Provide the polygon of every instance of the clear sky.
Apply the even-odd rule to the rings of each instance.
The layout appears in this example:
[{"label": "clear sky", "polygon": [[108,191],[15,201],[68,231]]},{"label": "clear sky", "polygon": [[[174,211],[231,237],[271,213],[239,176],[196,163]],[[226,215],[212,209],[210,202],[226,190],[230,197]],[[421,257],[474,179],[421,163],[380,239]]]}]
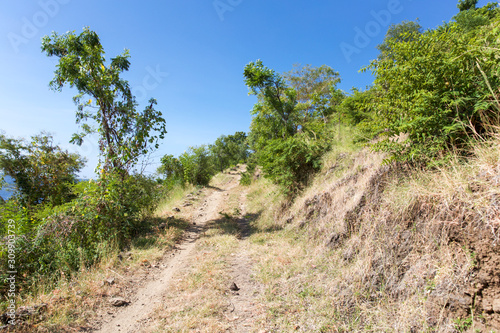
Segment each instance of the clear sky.
[{"label": "clear sky", "polygon": [[[95,138],[87,141],[80,148],[67,143],[77,128],[75,121],[75,106],[71,100],[76,91],[66,88],[60,93],[49,90],[48,83],[52,79],[56,61],[41,53],[41,38],[53,31],[60,33],[70,31],[81,32],[84,26],[88,26],[99,34],[108,59],[128,48],[131,54],[131,67],[126,76],[134,90],[142,110],[150,97],[156,98],[166,120],[168,133],[160,148],[152,157],[152,164],[147,170],[154,171],[161,156],[168,154],[179,155],[190,146],[210,143],[223,134],[232,134],[237,131],[247,131],[251,120],[249,112],[255,101],[244,84],[242,74],[245,64],[261,58],[265,65],[279,72],[289,71],[295,63],[317,66],[326,64],[338,71],[342,77],[341,89],[348,91],[353,87],[364,88],[372,82],[371,74],[360,74],[359,70],[377,56],[376,44],[381,43],[390,24],[419,18],[423,28],[434,28],[457,13],[456,0],[351,0],[347,1],[321,0],[308,1],[290,0],[149,0],[142,1],[50,0],[30,1],[1,1],[0,8],[0,127],[8,136],[27,138],[42,131],[53,133],[56,143],[87,157],[88,163],[81,176],[92,177],[98,154]],[[480,0],[479,6],[485,5],[488,1]]]}]

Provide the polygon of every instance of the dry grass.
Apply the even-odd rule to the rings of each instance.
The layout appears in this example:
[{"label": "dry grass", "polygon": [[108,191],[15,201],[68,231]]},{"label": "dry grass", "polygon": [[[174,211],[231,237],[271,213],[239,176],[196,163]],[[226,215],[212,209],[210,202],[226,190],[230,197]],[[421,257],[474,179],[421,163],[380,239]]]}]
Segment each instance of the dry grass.
[{"label": "dry grass", "polygon": [[[500,214],[496,199],[500,194],[500,139],[477,145],[475,155],[467,164],[457,160],[447,168],[431,172],[386,167],[381,164],[385,156],[364,150],[344,153],[336,151],[325,158],[324,168],[311,185],[293,204],[283,203],[271,185],[264,180],[250,186],[249,206],[259,217],[253,222],[257,232],[252,235],[253,255],[257,262],[259,281],[265,285],[266,293],[262,301],[266,309],[266,318],[260,322],[261,328],[271,331],[360,332],[427,332],[486,331],[498,327],[496,315],[487,309],[499,287],[493,278],[498,266],[491,266],[491,260],[495,260],[495,247]],[[489,273],[493,280],[482,282]]]},{"label": "dry grass", "polygon": [[[127,298],[133,289],[132,285],[147,275],[148,270],[155,269],[151,267],[161,259],[166,251],[172,248],[182,235],[187,223],[182,220],[170,220],[164,230],[153,228],[153,232],[144,233],[135,237],[131,244],[129,250],[120,253],[116,246],[109,246],[102,252],[106,254],[99,264],[87,269],[83,269],[69,278],[62,276],[57,285],[41,280],[27,292],[23,292],[17,301],[18,307],[42,304],[48,305],[41,315],[16,326],[13,332],[71,332],[88,329],[97,318],[96,315],[106,306],[108,297],[121,296]],[[193,188],[174,190],[156,213],[156,223],[163,223],[169,208],[179,205],[179,200]],[[106,281],[111,279],[112,283]]]},{"label": "dry grass", "polygon": [[[156,308],[153,316],[154,322],[146,331],[151,332],[222,332],[230,329],[231,325],[229,293],[228,287],[231,281],[230,262],[235,250],[238,246],[240,230],[234,217],[239,215],[239,200],[240,192],[236,189],[228,193],[224,206],[220,207],[220,219],[208,222],[206,229],[197,243],[189,263],[175,276],[171,285],[171,291],[163,301],[161,305]],[[210,185],[216,188],[221,187],[232,179],[225,174],[220,174],[212,180]]]},{"label": "dry grass", "polygon": [[[244,189],[248,192],[246,215],[251,221],[252,235],[244,241],[238,239],[239,231],[234,216],[239,215],[240,186],[231,190],[218,220],[211,222],[203,236],[198,240],[193,258],[188,266],[175,277],[174,292],[156,309],[155,324],[149,332],[210,332],[233,331],[228,289],[232,253],[242,247],[251,255],[256,279],[264,287],[257,300],[262,313],[256,316],[253,332],[466,332],[499,330],[500,317],[493,309],[493,303],[500,293],[500,283],[496,280],[500,266],[500,256],[496,247],[500,214],[500,139],[477,144],[475,155],[466,163],[458,159],[446,168],[429,172],[384,166],[382,162],[385,156],[351,146],[345,151],[339,148],[325,156],[323,169],[306,190],[293,203],[287,202],[274,185],[262,178]],[[110,269],[121,275],[126,272],[115,259],[116,253],[107,262],[91,271],[80,273],[78,285],[61,285],[56,293],[43,293],[31,302],[51,302],[58,305],[48,307],[50,311],[60,311],[43,327],[46,331],[67,325],[72,319],[75,326],[85,323],[74,320],[78,316],[92,316],[92,312],[107,295],[119,293],[120,277],[114,286],[101,286],[99,282],[111,275]],[[142,249],[132,248],[133,258],[128,265],[130,271],[140,270],[141,260],[159,255],[153,245]],[[215,177],[210,186],[218,187],[230,180],[226,173]],[[165,239],[175,239],[177,234],[174,229]],[[82,305],[77,311],[69,303]]]}]

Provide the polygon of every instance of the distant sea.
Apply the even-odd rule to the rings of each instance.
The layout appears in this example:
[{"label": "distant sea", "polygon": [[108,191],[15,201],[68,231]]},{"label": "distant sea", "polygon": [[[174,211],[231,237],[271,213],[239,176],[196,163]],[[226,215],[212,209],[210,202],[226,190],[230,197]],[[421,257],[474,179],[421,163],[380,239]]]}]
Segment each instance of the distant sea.
[{"label": "distant sea", "polygon": [[[5,200],[9,199],[12,196],[14,188],[15,188],[15,183],[13,179],[9,176],[5,176],[5,181],[6,181],[8,185],[0,189],[0,197]],[[80,179],[77,181],[86,181],[89,179]]]},{"label": "distant sea", "polygon": [[0,197],[1,197],[5,200],[6,200],[12,196],[13,192],[12,193],[12,188],[8,188],[10,187],[13,186],[11,187],[15,186],[14,180],[11,177],[7,176],[4,178],[8,185],[0,189]]}]

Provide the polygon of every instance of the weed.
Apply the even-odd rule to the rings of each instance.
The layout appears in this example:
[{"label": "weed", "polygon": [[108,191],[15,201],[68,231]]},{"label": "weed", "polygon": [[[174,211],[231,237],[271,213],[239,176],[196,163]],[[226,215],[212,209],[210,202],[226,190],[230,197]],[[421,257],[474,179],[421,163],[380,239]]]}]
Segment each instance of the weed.
[{"label": "weed", "polygon": [[454,321],[454,325],[455,329],[459,332],[465,332],[472,326],[473,322],[473,318],[471,317],[467,317],[467,318],[460,319],[462,318],[456,319]]}]

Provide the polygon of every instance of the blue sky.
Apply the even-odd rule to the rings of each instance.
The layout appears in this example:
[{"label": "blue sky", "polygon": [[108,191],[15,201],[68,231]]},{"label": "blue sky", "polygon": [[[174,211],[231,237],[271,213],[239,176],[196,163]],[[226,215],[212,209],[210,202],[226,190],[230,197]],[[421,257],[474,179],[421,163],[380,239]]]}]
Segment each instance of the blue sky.
[{"label": "blue sky", "polygon": [[[89,140],[81,147],[72,146],[68,141],[77,128],[72,97],[76,93],[67,87],[60,93],[49,90],[48,85],[53,76],[57,59],[47,58],[40,50],[41,38],[51,32],[82,31],[83,26],[88,26],[99,34],[108,59],[128,48],[131,54],[131,67],[126,76],[134,90],[142,108],[150,97],[156,98],[167,122],[168,133],[159,150],[153,154],[148,171],[154,171],[161,156],[168,154],[178,155],[190,146],[210,143],[223,134],[232,134],[237,131],[248,131],[251,119],[249,112],[255,101],[244,84],[242,74],[244,66],[251,61],[262,59],[265,65],[279,72],[289,71],[295,63],[317,66],[325,64],[340,72],[342,80],[340,88],[348,92],[352,87],[364,88],[372,82],[371,74],[360,74],[359,70],[377,56],[376,44],[381,43],[390,24],[419,18],[423,28],[433,28],[455,15],[457,0],[403,0],[342,1],[254,0],[192,0],[102,1],[52,0],[30,1],[2,1],[0,6],[0,129],[10,136],[26,138],[43,130],[53,133],[57,144],[88,157],[87,167],[82,171],[82,177],[92,177],[98,154],[95,138]],[[488,1],[480,0],[479,6],[485,5]]]}]

